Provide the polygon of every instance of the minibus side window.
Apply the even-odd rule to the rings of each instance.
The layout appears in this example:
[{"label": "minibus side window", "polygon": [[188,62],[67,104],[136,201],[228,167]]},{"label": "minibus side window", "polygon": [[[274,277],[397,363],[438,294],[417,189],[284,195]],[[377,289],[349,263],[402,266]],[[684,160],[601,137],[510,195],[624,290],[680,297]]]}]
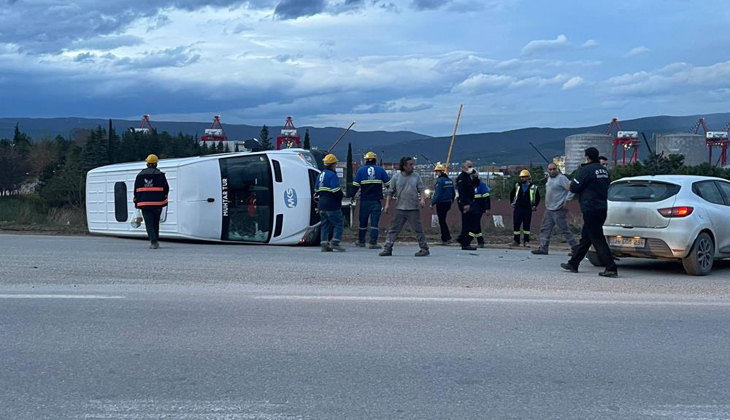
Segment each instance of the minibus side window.
[{"label": "minibus side window", "polygon": [[117,222],[126,222],[128,219],[127,196],[127,188],[125,182],[116,182],[114,188],[115,218]]}]

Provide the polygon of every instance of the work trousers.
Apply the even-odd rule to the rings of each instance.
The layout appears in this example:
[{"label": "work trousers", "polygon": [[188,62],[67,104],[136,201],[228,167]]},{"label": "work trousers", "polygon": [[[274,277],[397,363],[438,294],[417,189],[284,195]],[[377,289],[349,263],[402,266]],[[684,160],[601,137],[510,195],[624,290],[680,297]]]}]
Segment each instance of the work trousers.
[{"label": "work trousers", "polygon": [[331,234],[333,233],[331,243],[335,245],[339,244],[343,233],[344,221],[343,215],[341,210],[325,211],[320,210],[319,212],[321,221],[320,227],[321,233],[321,243],[324,244],[328,243]]},{"label": "work trousers", "polygon": [[378,226],[382,210],[382,206],[379,200],[373,201],[361,201],[359,209],[359,221],[358,242],[361,244],[365,244],[368,228],[368,222],[370,222],[370,244],[377,244],[379,233]]},{"label": "work trousers", "polygon": [[607,209],[598,210],[583,212],[584,225],[582,229],[581,240],[575,249],[572,257],[569,262],[571,266],[577,269],[593,244],[593,246],[600,260],[606,268],[607,271],[616,271],[617,268],[603,232],[603,225],[607,217]]},{"label": "work trousers", "polygon": [[384,246],[385,249],[392,249],[395,241],[405,225],[407,221],[415,232],[418,242],[421,249],[429,250],[420,216],[420,210],[400,210],[396,209],[389,230],[386,242]]},{"label": "work trousers", "polygon": [[514,241],[519,243],[522,235],[524,239],[524,243],[530,242],[530,234],[532,214],[532,209],[523,207],[516,207],[513,212],[514,228]]},{"label": "work trousers", "polygon": [[481,226],[481,222],[484,212],[480,212],[474,216],[476,219],[474,224],[473,225],[474,228],[473,237],[476,238],[478,244],[484,244],[484,239]]},{"label": "work trousers", "polygon": [[161,217],[162,209],[161,207],[151,207],[147,208],[142,208],[142,215],[145,223],[145,227],[151,244],[157,243],[159,238],[159,226]]},{"label": "work trousers", "polygon": [[441,202],[436,204],[436,209],[438,217],[440,230],[441,234],[441,242],[447,242],[451,239],[451,235],[447,223],[447,215],[452,205],[451,201],[447,202]]},{"label": "work trousers", "polygon": [[469,212],[464,212],[461,208],[461,215],[462,221],[461,232],[458,240],[462,247],[463,248],[470,246],[471,242],[474,237],[472,233],[476,231],[476,226],[478,215],[474,208],[474,205],[472,205]]},{"label": "work trousers", "polygon": [[549,248],[550,239],[553,228],[557,225],[563,234],[567,242],[571,248],[574,248],[578,243],[574,237],[567,222],[567,209],[560,209],[558,210],[546,210],[542,223],[540,233],[540,249],[543,251],[548,252]]}]

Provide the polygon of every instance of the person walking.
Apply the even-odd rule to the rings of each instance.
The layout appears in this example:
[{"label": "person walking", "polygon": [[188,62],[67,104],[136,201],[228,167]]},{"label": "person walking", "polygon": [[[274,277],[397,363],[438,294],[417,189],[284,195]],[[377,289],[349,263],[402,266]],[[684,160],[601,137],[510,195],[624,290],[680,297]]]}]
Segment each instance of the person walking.
[{"label": "person walking", "polygon": [[610,176],[606,168],[599,163],[599,153],[596,148],[592,147],[585,150],[586,162],[568,187],[571,192],[578,195],[584,222],[580,241],[574,250],[572,258],[566,263],[562,263],[561,267],[568,271],[577,273],[580,264],[592,245],[605,269],[599,276],[614,278],[618,276],[617,268],[603,232],[603,225],[607,217],[607,198],[610,181]]},{"label": "person walking", "polygon": [[482,217],[485,213],[489,216],[491,208],[490,188],[479,178],[478,171],[473,174],[475,187],[474,188],[474,204],[477,210],[476,220],[474,224],[475,229],[474,236],[477,240],[477,248],[485,248],[485,243],[481,225],[481,221]]},{"label": "person walking", "polygon": [[149,154],[145,160],[147,166],[137,176],[135,180],[133,201],[136,208],[141,210],[145,225],[146,230],[150,241],[150,249],[159,249],[159,227],[162,211],[168,204],[169,186],[165,174],[156,168],[160,159],[154,154]]},{"label": "person walking", "polygon": [[437,175],[437,179],[435,185],[435,191],[431,203],[431,208],[436,207],[441,235],[441,245],[449,245],[452,239],[447,222],[447,215],[453,203],[455,196],[454,184],[446,172],[445,166],[440,163],[437,163],[434,170]]},{"label": "person walking", "polygon": [[547,165],[548,175],[546,189],[545,206],[546,210],[543,219],[540,231],[540,244],[539,248],[532,251],[533,254],[540,255],[547,255],[549,252],[549,247],[550,239],[553,228],[557,225],[562,232],[571,249],[574,249],[578,243],[574,237],[567,222],[567,216],[568,212],[566,206],[573,196],[566,188],[570,186],[570,180],[560,172],[556,164],[551,163]]},{"label": "person walking", "polygon": [[[319,202],[318,206],[321,222],[320,226],[321,234],[321,252],[330,252],[334,250],[342,252],[347,250],[339,244],[342,237],[344,225],[344,220],[341,208],[343,195],[335,169],[338,159],[334,154],[328,154],[323,159],[325,168],[316,179],[315,186],[315,193],[318,197]],[[329,239],[332,233],[332,240]]]},{"label": "person walking", "polygon": [[377,155],[371,151],[364,154],[365,164],[359,168],[353,181],[352,198],[354,204],[356,192],[360,191],[359,221],[358,242],[355,244],[360,247],[365,247],[368,228],[368,220],[370,223],[370,235],[368,249],[378,249],[383,248],[377,244],[379,233],[378,226],[382,210],[383,188],[389,185],[389,177],[386,171],[380,166],[376,165]]},{"label": "person walking", "polygon": [[531,182],[531,175],[529,170],[523,169],[519,175],[519,181],[511,192],[510,199],[513,208],[514,234],[514,241],[512,246],[516,247],[520,246],[520,240],[522,235],[523,242],[523,246],[527,247],[530,241],[530,234],[532,214],[537,208],[540,202],[540,194],[537,186]]},{"label": "person walking", "polygon": [[457,203],[461,214],[462,223],[461,230],[458,240],[461,245],[461,250],[477,250],[471,244],[476,230],[477,214],[478,210],[474,203],[474,182],[472,176],[476,171],[471,160],[465,160],[462,165],[462,170],[457,179],[457,183],[458,199]]},{"label": "person walking", "polygon": [[391,223],[383,251],[378,256],[392,256],[392,249],[399,234],[407,221],[416,233],[420,249],[414,256],[421,257],[430,254],[420,215],[420,209],[425,208],[425,192],[423,182],[418,174],[414,172],[414,165],[412,157],[402,157],[399,164],[399,170],[390,181],[390,186],[386,193],[386,201],[384,211],[388,214],[392,197],[397,198],[396,210]]}]

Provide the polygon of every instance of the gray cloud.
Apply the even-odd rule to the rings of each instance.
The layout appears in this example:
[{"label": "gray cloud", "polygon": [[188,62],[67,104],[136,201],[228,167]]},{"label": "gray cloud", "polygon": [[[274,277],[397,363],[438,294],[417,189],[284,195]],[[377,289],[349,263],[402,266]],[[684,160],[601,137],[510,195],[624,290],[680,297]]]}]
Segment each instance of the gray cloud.
[{"label": "gray cloud", "polygon": [[[245,6],[252,8],[272,8],[275,0],[163,0],[152,2],[140,0],[47,0],[42,2],[8,1],[8,7],[0,8],[0,20],[4,25],[0,34],[0,43],[7,43],[17,45],[21,51],[28,53],[56,53],[77,43],[96,38],[120,33],[138,19],[155,17],[162,10],[173,8],[191,11],[210,6],[217,7]],[[167,18],[161,15],[153,22],[153,27],[167,24]],[[27,22],[32,17],[32,23]]]},{"label": "gray cloud", "polygon": [[411,4],[414,9],[419,10],[433,10],[438,9],[452,2],[452,0],[413,0]]},{"label": "gray cloud", "polygon": [[147,52],[141,56],[136,58],[132,58],[126,57],[118,60],[116,64],[123,67],[127,67],[136,69],[151,68],[178,67],[183,67],[198,62],[201,55],[190,51],[188,47],[182,46],[180,47],[167,49],[159,51]]},{"label": "gray cloud", "polygon": [[319,14],[325,11],[326,4],[324,0],[283,0],[277,5],[274,13],[277,18],[282,20],[293,19],[305,16],[310,16]]},{"label": "gray cloud", "polygon": [[107,36],[103,36],[85,40],[74,41],[70,46],[71,49],[82,49],[105,50],[112,50],[116,48],[127,46],[134,46],[143,44],[144,40],[140,37],[133,35],[111,35]]},{"label": "gray cloud", "polygon": [[94,61],[94,54],[90,53],[82,53],[77,55],[74,59],[75,62],[85,62]]},{"label": "gray cloud", "polygon": [[433,108],[432,104],[423,103],[412,106],[403,105],[399,106],[391,102],[383,103],[360,105],[354,107],[351,112],[357,114],[395,113],[405,113],[421,111]]}]

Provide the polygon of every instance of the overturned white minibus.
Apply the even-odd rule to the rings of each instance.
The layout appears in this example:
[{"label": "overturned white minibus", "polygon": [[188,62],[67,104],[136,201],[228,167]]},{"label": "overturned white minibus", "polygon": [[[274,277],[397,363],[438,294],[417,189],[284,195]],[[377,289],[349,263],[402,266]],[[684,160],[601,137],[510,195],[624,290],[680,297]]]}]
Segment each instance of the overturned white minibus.
[{"label": "overturned white minibus", "polygon": [[[314,183],[320,171],[321,153],[300,149],[287,150],[221,154],[177,159],[164,159],[159,161],[158,168],[165,173],[170,187],[167,210],[160,225],[160,237],[225,242],[282,245],[318,243],[319,221],[313,198]],[[135,177],[145,166],[144,161],[105,166],[89,171],[86,182],[86,214],[90,233],[118,236],[147,237],[144,225],[134,228],[131,221],[136,210],[132,201]]]}]

